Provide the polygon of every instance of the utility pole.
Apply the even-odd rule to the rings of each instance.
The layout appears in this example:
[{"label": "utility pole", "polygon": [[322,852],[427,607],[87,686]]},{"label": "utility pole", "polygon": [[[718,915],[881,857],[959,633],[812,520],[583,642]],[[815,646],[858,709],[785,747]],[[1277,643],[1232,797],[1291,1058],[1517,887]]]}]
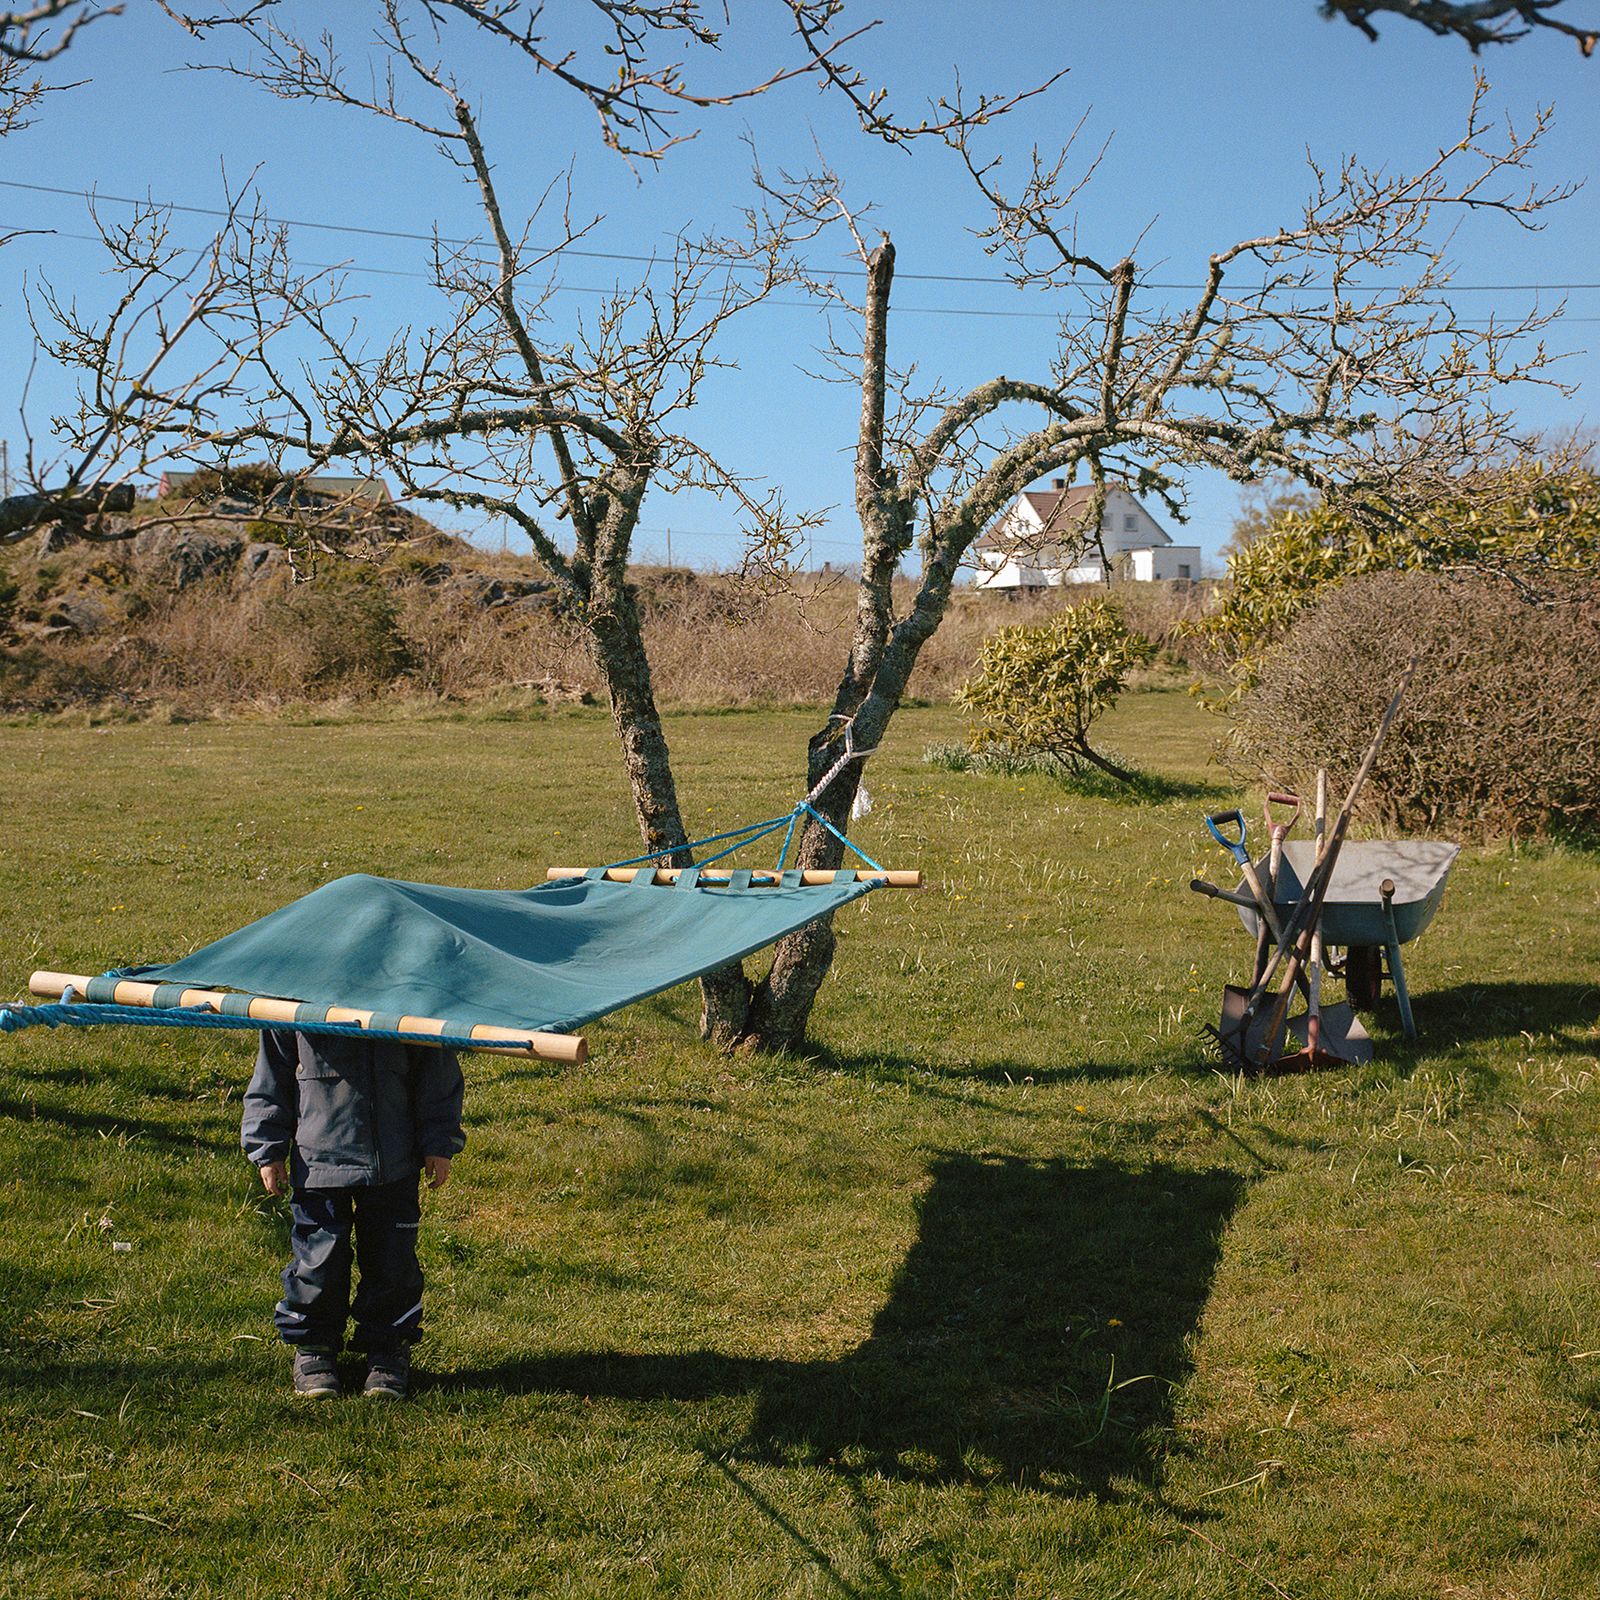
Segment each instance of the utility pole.
[{"label": "utility pole", "polygon": [[668,568],[671,569],[673,564],[672,558],[671,531],[670,526],[666,530],[666,563]]},{"label": "utility pole", "polygon": [[9,442],[0,438],[0,498],[9,498],[12,493],[12,483],[9,462]]}]

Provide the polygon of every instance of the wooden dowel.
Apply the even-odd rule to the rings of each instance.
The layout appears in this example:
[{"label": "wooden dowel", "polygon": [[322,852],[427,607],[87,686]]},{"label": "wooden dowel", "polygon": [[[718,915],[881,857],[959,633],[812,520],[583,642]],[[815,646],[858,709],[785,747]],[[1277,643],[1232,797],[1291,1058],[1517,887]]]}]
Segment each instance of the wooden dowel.
[{"label": "wooden dowel", "polygon": [[[857,881],[874,882],[890,888],[922,888],[923,880],[920,870],[895,870],[861,869],[856,874]],[[674,884],[683,868],[609,867],[604,874],[607,881],[631,883],[640,872],[653,872],[653,882],[664,885]],[[806,886],[832,884],[841,874],[831,869],[804,869],[801,874],[801,883]],[[552,880],[584,877],[589,868],[559,866],[547,869],[547,878]],[[752,884],[777,884],[782,875],[773,869],[753,869],[751,875]],[[699,883],[714,884],[727,883],[730,873],[726,868],[700,872]]]},{"label": "wooden dowel", "polygon": [[[587,1056],[586,1038],[580,1036],[479,1024],[471,1026],[472,1050],[580,1064]],[[70,985],[81,1000],[91,980],[87,976],[37,970],[30,978],[29,989],[34,995],[59,998]],[[300,1002],[252,995],[249,999],[249,1019],[272,1022],[294,1022]],[[119,980],[112,995],[115,1004],[151,1007],[158,985],[134,980]],[[405,1015],[400,1017],[398,1032],[439,1035],[445,1032],[444,1020]],[[370,1027],[373,1011],[358,1008],[330,1006],[326,1021]],[[220,991],[186,988],[179,997],[180,1006],[210,1005],[219,1009],[226,996]]]}]

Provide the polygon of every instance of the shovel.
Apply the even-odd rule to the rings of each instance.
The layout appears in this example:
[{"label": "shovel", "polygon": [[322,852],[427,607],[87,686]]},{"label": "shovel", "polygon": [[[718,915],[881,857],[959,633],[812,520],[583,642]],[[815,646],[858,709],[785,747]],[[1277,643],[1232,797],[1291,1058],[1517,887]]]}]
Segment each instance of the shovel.
[{"label": "shovel", "polygon": [[[1236,810],[1212,813],[1204,818],[1205,824],[1213,839],[1232,855],[1242,872],[1253,899],[1263,930],[1269,931],[1273,940],[1281,942],[1284,936],[1278,921],[1271,896],[1263,886],[1256,872],[1246,844],[1246,824],[1242,811]],[[1231,839],[1221,830],[1225,824],[1237,827],[1237,837]]]},{"label": "shovel", "polygon": [[[1267,1016],[1259,1011],[1268,971],[1269,940],[1281,948],[1287,938],[1277,918],[1271,887],[1262,887],[1245,844],[1246,828],[1241,811],[1213,813],[1204,820],[1213,838],[1233,855],[1250,889],[1250,900],[1202,885],[1201,880],[1194,880],[1190,887],[1256,910],[1259,923],[1251,988],[1229,985],[1224,988],[1221,1022],[1216,1034],[1225,1058],[1237,1069],[1275,1058],[1282,1049],[1285,1028],[1281,1020],[1269,1032]],[[1274,887],[1281,864],[1283,840],[1299,814],[1299,799],[1273,790],[1267,796],[1264,813],[1271,836],[1268,867],[1270,884]],[[1272,815],[1274,804],[1293,807],[1286,821],[1279,822]],[[1237,839],[1229,839],[1221,829],[1230,824],[1237,827]],[[1304,979],[1297,974],[1295,979],[1309,995]]]},{"label": "shovel", "polygon": [[[1267,884],[1269,898],[1275,898],[1277,882],[1281,868],[1284,840],[1298,818],[1301,803],[1296,795],[1269,790],[1265,798],[1263,813],[1270,839]],[[1252,974],[1252,982],[1258,981],[1265,971],[1267,960],[1267,928],[1264,922],[1258,930],[1256,961]],[[1273,815],[1274,805],[1290,807],[1288,819],[1280,822]]]},{"label": "shovel", "polygon": [[[1302,1048],[1274,1059],[1274,1069],[1285,1071],[1368,1062],[1373,1053],[1370,1039],[1348,1003],[1322,1009],[1321,988],[1325,965],[1320,916],[1311,931],[1308,1010],[1287,1025]],[[1315,822],[1316,851],[1319,862],[1324,853],[1326,821],[1326,770],[1318,769]]]}]

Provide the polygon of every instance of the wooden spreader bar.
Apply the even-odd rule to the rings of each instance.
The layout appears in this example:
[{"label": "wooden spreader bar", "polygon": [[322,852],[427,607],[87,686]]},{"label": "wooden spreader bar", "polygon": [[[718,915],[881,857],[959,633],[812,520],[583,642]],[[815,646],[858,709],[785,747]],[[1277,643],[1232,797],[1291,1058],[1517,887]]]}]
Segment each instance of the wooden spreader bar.
[{"label": "wooden spreader bar", "polygon": [[[583,1063],[588,1055],[585,1037],[480,1024],[470,1027],[471,1048],[488,1053],[521,1056],[568,1063]],[[87,976],[36,970],[29,980],[30,993],[59,999],[70,986],[81,998],[91,979]],[[253,1020],[295,1023],[300,1002],[253,995],[248,1002],[247,1016]],[[134,980],[120,980],[112,997],[115,1004],[152,1007],[158,985]],[[447,1024],[439,1019],[404,1015],[399,1018],[398,1032],[439,1035],[447,1032]],[[374,1013],[366,1009],[330,1006],[325,1021],[369,1027]],[[179,1007],[210,1006],[220,1009],[225,993],[201,989],[185,989],[178,998]]]},{"label": "wooden spreader bar", "polygon": [[[860,869],[855,874],[856,880],[893,888],[922,888],[923,882],[921,870]],[[604,875],[607,881],[632,882],[640,873],[651,872],[656,884],[666,885],[675,884],[683,868],[631,866],[607,868]],[[843,874],[831,869],[804,869],[799,876],[804,886],[830,885]],[[558,866],[547,869],[548,880],[583,878],[590,869],[582,867]],[[775,885],[781,882],[783,874],[776,869],[753,869],[750,873],[750,883]],[[697,882],[710,885],[727,884],[732,874],[726,869],[702,870]]]}]

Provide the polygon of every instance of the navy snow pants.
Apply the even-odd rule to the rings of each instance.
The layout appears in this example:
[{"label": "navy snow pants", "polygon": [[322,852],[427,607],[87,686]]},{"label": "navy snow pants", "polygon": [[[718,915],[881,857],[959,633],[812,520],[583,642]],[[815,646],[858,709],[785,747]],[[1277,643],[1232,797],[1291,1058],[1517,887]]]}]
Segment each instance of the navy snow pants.
[{"label": "navy snow pants", "polygon": [[[292,1197],[292,1259],[281,1275],[285,1293],[275,1309],[275,1324],[285,1343],[337,1351],[343,1346],[346,1322],[353,1309],[355,1323],[354,1347],[376,1354],[420,1339],[423,1280],[415,1249],[421,1209],[417,1177],[382,1185],[329,1189],[296,1188]],[[352,1261],[360,1272],[352,1307],[351,1298]]]}]

